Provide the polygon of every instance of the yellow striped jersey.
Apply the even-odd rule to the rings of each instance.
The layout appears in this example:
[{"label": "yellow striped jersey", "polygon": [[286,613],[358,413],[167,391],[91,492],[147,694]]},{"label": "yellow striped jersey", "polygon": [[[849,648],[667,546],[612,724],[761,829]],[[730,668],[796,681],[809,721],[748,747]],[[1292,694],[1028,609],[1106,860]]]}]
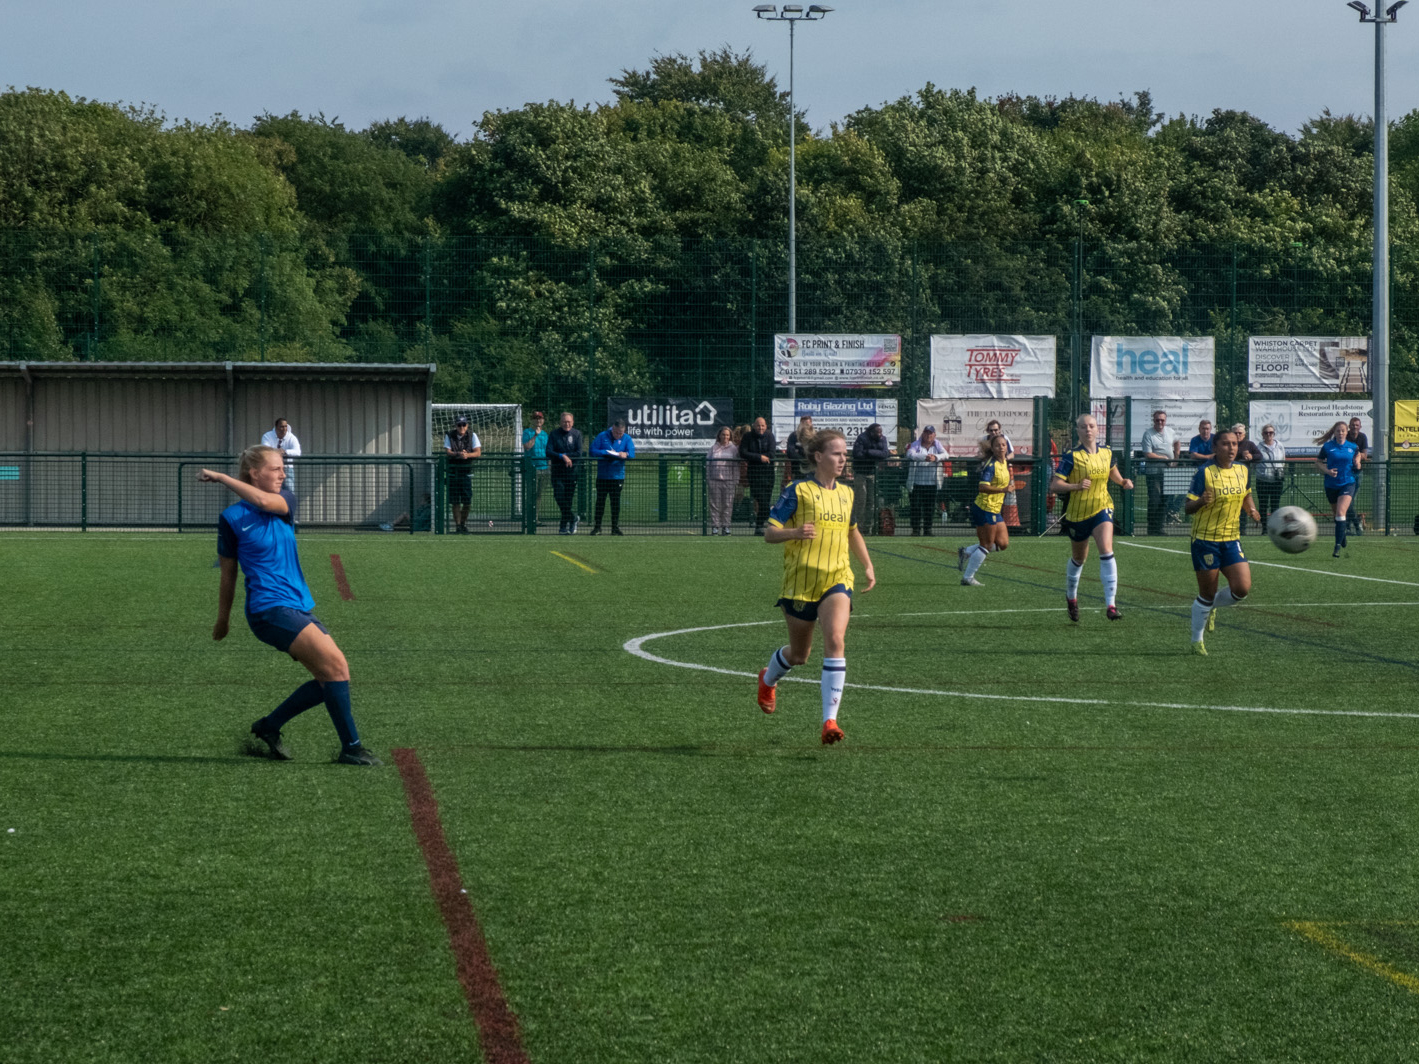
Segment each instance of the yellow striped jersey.
[{"label": "yellow striped jersey", "polygon": [[1113,506],[1108,487],[1110,470],[1117,464],[1111,448],[1100,445],[1093,454],[1082,448],[1073,450],[1061,456],[1057,469],[1058,478],[1073,484],[1088,478],[1091,482],[1090,489],[1068,493],[1064,519],[1079,523]]},{"label": "yellow striped jersey", "polygon": [[838,480],[832,489],[826,488],[812,478],[790,482],[770,512],[767,524],[781,528],[797,528],[808,522],[815,524],[816,536],[810,540],[790,540],[784,543],[784,574],[780,597],[797,602],[815,602],[835,585],[841,583],[850,591],[853,587],[853,575],[850,563],[849,532],[854,526],[852,519],[853,488]]},{"label": "yellow striped jersey", "polygon": [[[997,461],[992,458],[982,463],[978,478],[979,484],[999,488],[1004,487],[1010,483],[1011,475],[1007,461]],[[974,503],[977,508],[989,513],[1001,514],[1005,493],[986,493],[982,492],[977,494]]]},{"label": "yellow striped jersey", "polygon": [[1204,491],[1210,488],[1214,494],[1213,501],[1192,514],[1192,538],[1218,542],[1240,539],[1240,515],[1244,501],[1248,493],[1248,469],[1237,461],[1225,470],[1211,461],[1196,470],[1187,495],[1188,500],[1198,500]]}]

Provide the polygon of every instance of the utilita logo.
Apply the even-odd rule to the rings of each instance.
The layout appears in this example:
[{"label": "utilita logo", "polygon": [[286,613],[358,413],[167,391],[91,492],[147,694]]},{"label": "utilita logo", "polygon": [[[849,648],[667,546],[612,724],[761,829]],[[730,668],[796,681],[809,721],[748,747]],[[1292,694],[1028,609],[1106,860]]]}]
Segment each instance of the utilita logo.
[{"label": "utilita logo", "polygon": [[717,409],[707,399],[692,409],[675,404],[644,404],[638,407],[631,407],[627,413],[628,427],[663,427],[710,426],[716,423],[718,416]]},{"label": "utilita logo", "polygon": [[1007,371],[1013,367],[1020,352],[1014,348],[983,347],[967,349],[966,370],[967,378],[976,381],[1001,381],[1016,379],[1011,375],[1007,375]]},{"label": "utilita logo", "polygon": [[1179,350],[1164,349],[1160,351],[1150,349],[1134,350],[1118,347],[1116,353],[1116,373],[1121,376],[1171,376],[1184,377],[1188,376],[1189,347],[1185,342]]}]

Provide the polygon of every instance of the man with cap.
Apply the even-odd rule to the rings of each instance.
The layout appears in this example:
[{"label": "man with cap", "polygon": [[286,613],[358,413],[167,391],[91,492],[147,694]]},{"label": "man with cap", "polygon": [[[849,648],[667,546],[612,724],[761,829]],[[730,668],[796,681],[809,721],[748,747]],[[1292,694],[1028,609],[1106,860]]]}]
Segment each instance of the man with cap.
[{"label": "man with cap", "polygon": [[472,461],[481,456],[481,444],[477,435],[470,430],[467,416],[458,416],[453,429],[444,436],[444,447],[447,458],[447,493],[454,519],[456,534],[469,534],[467,519],[472,496]]},{"label": "man with cap", "polygon": [[548,436],[544,428],[545,417],[542,411],[534,411],[532,416],[533,427],[522,430],[522,443],[525,459],[535,475],[535,493],[531,499],[534,524],[540,513],[541,502],[550,477],[547,455]]}]

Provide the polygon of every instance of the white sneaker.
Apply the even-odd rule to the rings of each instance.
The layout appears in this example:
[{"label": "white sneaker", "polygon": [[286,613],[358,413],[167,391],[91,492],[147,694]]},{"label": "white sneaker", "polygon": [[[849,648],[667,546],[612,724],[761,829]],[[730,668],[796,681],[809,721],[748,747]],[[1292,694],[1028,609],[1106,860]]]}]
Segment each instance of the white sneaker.
[{"label": "white sneaker", "polygon": [[961,579],[961,586],[983,586],[983,584],[973,576],[971,577]]}]

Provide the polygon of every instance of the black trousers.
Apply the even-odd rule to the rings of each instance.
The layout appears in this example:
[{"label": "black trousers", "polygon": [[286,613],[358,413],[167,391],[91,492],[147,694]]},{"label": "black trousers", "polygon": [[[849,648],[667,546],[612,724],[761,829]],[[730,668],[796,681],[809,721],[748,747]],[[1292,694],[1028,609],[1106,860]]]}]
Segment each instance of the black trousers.
[{"label": "black trousers", "polygon": [[919,533],[932,534],[938,488],[934,485],[916,485],[911,488],[910,503],[911,526],[914,534]]},{"label": "black trousers", "polygon": [[596,482],[596,496],[594,514],[594,528],[601,528],[606,501],[610,498],[612,529],[618,529],[621,509],[621,495],[624,484],[624,480],[598,478]]},{"label": "black trousers", "polygon": [[1362,471],[1356,471],[1354,475],[1354,490],[1352,496],[1352,502],[1346,516],[1347,527],[1359,529],[1360,523],[1361,506],[1359,506]]},{"label": "black trousers", "polygon": [[551,483],[553,497],[560,511],[562,524],[570,524],[575,519],[574,504],[576,485],[575,474],[571,472],[565,473],[559,473],[553,470]]},{"label": "black trousers", "polygon": [[1280,508],[1280,502],[1284,485],[1284,479],[1271,479],[1257,478],[1256,484],[1258,507],[1263,528],[1272,512]]},{"label": "black trousers", "polygon": [[759,465],[750,464],[747,477],[750,494],[754,505],[756,527],[762,526],[767,518],[772,502],[774,468],[771,464],[759,463]]},{"label": "black trousers", "polygon": [[1164,490],[1164,473],[1150,473],[1146,475],[1148,495],[1147,514],[1148,535],[1162,535],[1166,519],[1167,500]]}]

